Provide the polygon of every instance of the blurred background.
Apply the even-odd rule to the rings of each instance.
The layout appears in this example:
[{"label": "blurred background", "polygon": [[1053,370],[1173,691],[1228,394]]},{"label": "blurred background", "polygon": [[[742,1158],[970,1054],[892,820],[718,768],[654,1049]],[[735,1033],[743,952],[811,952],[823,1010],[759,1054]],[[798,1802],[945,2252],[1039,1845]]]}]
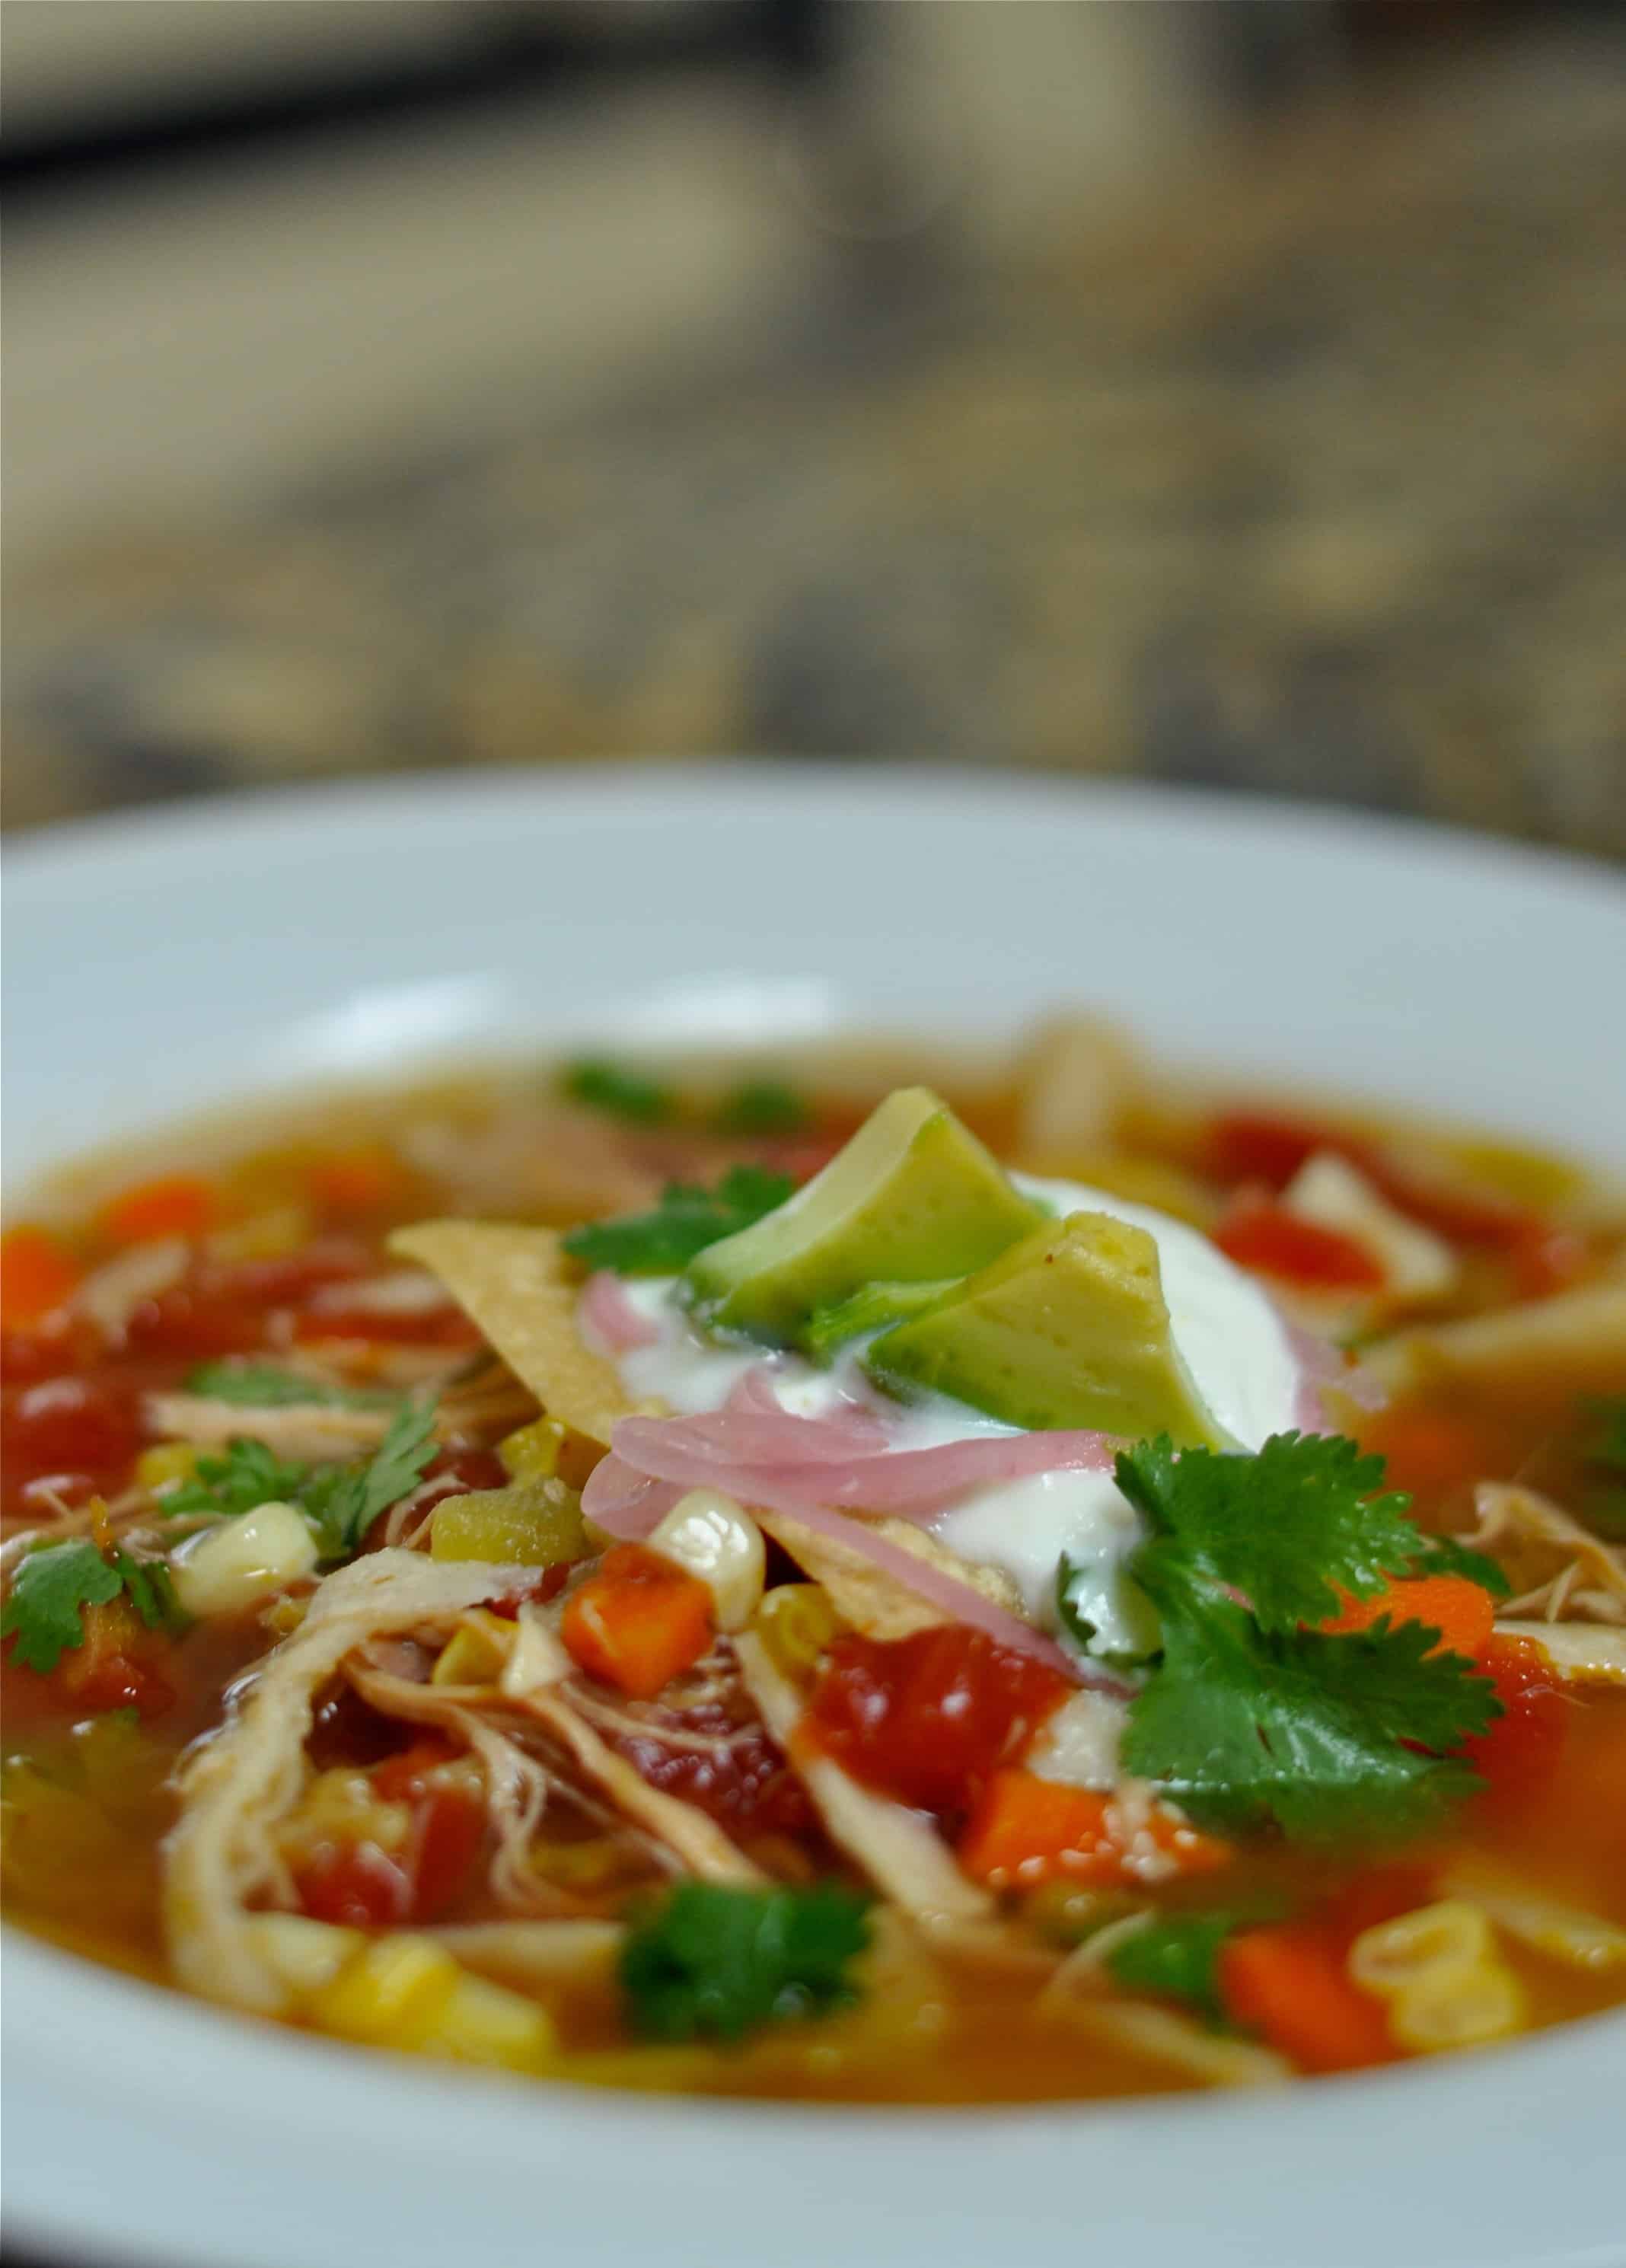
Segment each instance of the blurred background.
[{"label": "blurred background", "polygon": [[1427,814],[1622,856],[1626,842],[1626,9],[1576,0],[5,0],[4,807],[8,825],[231,787],[422,768],[744,753],[1129,775]]}]

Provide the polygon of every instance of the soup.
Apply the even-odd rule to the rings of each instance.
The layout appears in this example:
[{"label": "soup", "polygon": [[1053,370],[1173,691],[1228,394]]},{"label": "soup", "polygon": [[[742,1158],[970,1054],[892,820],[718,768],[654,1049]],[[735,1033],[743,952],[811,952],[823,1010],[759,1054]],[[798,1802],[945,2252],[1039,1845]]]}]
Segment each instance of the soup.
[{"label": "soup", "polygon": [[1107,2096],[1286,2081],[1500,2042],[1626,2000],[1626,1212],[1581,1168],[1455,1129],[1207,1088],[1151,1065],[1104,1024],[1059,1019],[997,1065],[945,1069],[903,1045],[769,1064],[578,1060],[310,1105],[269,1132],[200,1129],[145,1158],[81,1168],[4,1234],[4,1892],[11,1920],[91,1958],[239,2010],[353,2043],[542,2078],[666,2089],[911,2102]]}]

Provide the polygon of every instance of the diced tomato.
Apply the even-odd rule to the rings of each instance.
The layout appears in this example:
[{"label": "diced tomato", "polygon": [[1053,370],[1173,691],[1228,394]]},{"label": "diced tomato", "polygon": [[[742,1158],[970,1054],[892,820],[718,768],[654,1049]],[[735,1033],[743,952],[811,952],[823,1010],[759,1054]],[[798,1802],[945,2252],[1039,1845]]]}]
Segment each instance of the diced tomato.
[{"label": "diced tomato", "polygon": [[1586,1239],[1572,1230],[1534,1219],[1523,1225],[1512,1238],[1509,1251],[1516,1293],[1521,1300],[1547,1298],[1572,1285],[1585,1274],[1592,1256]]},{"label": "diced tomato", "polygon": [[1235,1201],[1213,1233],[1213,1241],[1237,1265],[1308,1288],[1363,1290],[1380,1288],[1384,1280],[1382,1269],[1365,1248],[1354,1239],[1298,1215],[1269,1197],[1243,1196]]},{"label": "diced tomato", "polygon": [[1436,1896],[1434,1868],[1421,1861],[1397,1861],[1368,1868],[1341,1887],[1320,1911],[1317,1918],[1345,1958],[1356,1938],[1366,1930],[1429,1904]]},{"label": "diced tomato", "polygon": [[220,1219],[219,1197],[210,1183],[196,1175],[175,1174],[157,1178],[127,1189],[101,1208],[97,1223],[103,1234],[116,1244],[128,1244],[171,1237],[198,1238],[207,1233]]},{"label": "diced tomato", "polygon": [[109,1383],[78,1376],[61,1376],[0,1393],[0,1458],[4,1461],[5,1504],[9,1509],[23,1509],[26,1485],[48,1476],[73,1476],[107,1493],[121,1484],[140,1447],[142,1436],[130,1395]]},{"label": "diced tomato", "polygon": [[1350,1146],[1344,1138],[1314,1124],[1286,1115],[1237,1111],[1217,1115],[1207,1129],[1202,1163],[1205,1170],[1221,1182],[1231,1186],[1261,1182],[1277,1193],[1285,1187],[1317,1150],[1335,1149],[1348,1156]]},{"label": "diced tomato", "polygon": [[193,1278],[141,1303],[126,1322],[125,1345],[133,1355],[175,1357],[195,1360],[255,1351],[262,1344],[266,1316],[259,1305],[209,1284],[204,1278]]},{"label": "diced tomato", "polygon": [[129,1601],[121,1598],[85,1607],[82,1611],[83,1644],[63,1653],[46,1682],[68,1712],[92,1716],[126,1707],[135,1707],[144,1720],[159,1716],[175,1703],[175,1691],[156,1666],[167,1650],[168,1641],[146,1629]]},{"label": "diced tomato", "polygon": [[413,1184],[408,1169],[386,1144],[374,1141],[333,1152],[316,1160],[305,1172],[306,1190],[313,1203],[326,1211],[341,1217],[379,1212],[407,1200]]},{"label": "diced tomato", "polygon": [[377,1344],[408,1344],[472,1351],[482,1344],[477,1328],[461,1310],[452,1307],[430,1314],[393,1314],[361,1307],[344,1309],[325,1306],[299,1314],[294,1329],[300,1344],[312,1346],[330,1340],[361,1340]]},{"label": "diced tomato", "polygon": [[830,1646],[804,1722],[811,1736],[858,1779],[904,1802],[938,1812],[954,1811],[971,1804],[997,1768],[1019,1761],[1035,1732],[1072,1690],[1059,1673],[968,1626],[954,1624],[887,1643],[847,1635]]},{"label": "diced tomato", "polygon": [[294,1883],[302,1911],[312,1918],[353,1928],[383,1928],[405,1923],[412,1914],[412,1881],[405,1866],[374,1842],[365,1841],[325,1845],[294,1871]]},{"label": "diced tomato", "polygon": [[[611,1743],[651,1786],[706,1813],[735,1837],[761,1835],[805,1836],[817,1826],[804,1784],[760,1728],[731,1727],[716,1747],[675,1747],[655,1736],[612,1732]],[[691,1720],[686,1716],[681,1721],[688,1730]]]},{"label": "diced tomato", "polygon": [[0,1235],[0,1313],[13,1330],[28,1332],[59,1313],[77,1286],[82,1272],[77,1261],[57,1238],[42,1227],[21,1224]]},{"label": "diced tomato", "polygon": [[1462,1754],[1488,1783],[1483,1800],[1496,1805],[1517,1806],[1529,1800],[1558,1769],[1572,1707],[1538,1644],[1527,1639],[1495,1637],[1478,1653],[1477,1668],[1491,1680],[1504,1712],[1484,1734],[1465,1742]]}]

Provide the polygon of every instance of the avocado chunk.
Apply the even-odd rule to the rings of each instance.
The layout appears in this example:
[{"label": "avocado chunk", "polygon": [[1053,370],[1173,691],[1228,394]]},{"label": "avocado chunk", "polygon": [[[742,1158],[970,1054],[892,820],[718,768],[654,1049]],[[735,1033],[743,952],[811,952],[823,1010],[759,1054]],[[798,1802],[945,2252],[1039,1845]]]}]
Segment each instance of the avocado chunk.
[{"label": "avocado chunk", "polygon": [[685,1296],[698,1323],[715,1331],[810,1351],[808,1330],[814,1312],[829,1309],[873,1282],[903,1285],[956,1279],[983,1267],[1035,1227],[1043,1213],[1016,1190],[997,1161],[931,1090],[914,1086],[893,1092],[815,1179],[761,1221],[703,1249],[685,1270]]},{"label": "avocado chunk", "polygon": [[865,1366],[876,1384],[906,1399],[926,1389],[952,1396],[1007,1423],[1032,1430],[1084,1429],[1140,1440],[1166,1432],[1177,1446],[1232,1447],[1203,1406],[1174,1343],[1155,1241],[1146,1231],[1102,1213],[1079,1212],[1042,1227],[948,1293],[937,1306],[882,1334],[869,1349]]}]

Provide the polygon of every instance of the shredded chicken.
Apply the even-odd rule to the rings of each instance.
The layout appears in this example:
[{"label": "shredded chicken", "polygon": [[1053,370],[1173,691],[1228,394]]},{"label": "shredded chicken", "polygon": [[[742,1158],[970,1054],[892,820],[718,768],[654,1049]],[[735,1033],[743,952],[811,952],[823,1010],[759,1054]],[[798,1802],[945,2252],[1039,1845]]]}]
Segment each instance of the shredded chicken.
[{"label": "shredded chicken", "polygon": [[452,1304],[445,1286],[430,1273],[423,1269],[404,1268],[359,1279],[349,1279],[320,1287],[312,1296],[307,1306],[311,1315],[354,1313],[386,1316],[426,1316],[442,1313]]},{"label": "shredded chicken", "polygon": [[990,1896],[962,1874],[934,1830],[918,1813],[871,1793],[828,1756],[820,1756],[796,1739],[803,1704],[795,1685],[776,1668],[759,1638],[746,1632],[734,1640],[744,1681],[769,1734],[800,1776],[832,1839],[861,1866],[889,1898],[923,1922],[981,1920],[995,1911]]},{"label": "shredded chicken", "polygon": [[279,1457],[303,1462],[343,1462],[377,1447],[383,1440],[394,1414],[387,1410],[338,1407],[317,1402],[268,1407],[252,1406],[178,1392],[150,1394],[143,1403],[143,1420],[149,1431],[161,1438],[220,1445],[239,1436],[261,1441]]},{"label": "shredded chicken", "polygon": [[143,1303],[173,1288],[187,1272],[191,1250],[185,1238],[172,1237],[136,1244],[86,1276],[78,1285],[71,1303],[75,1311],[91,1320],[111,1344],[121,1345],[132,1316]]},{"label": "shredded chicken", "polygon": [[1502,1636],[1528,1639],[1539,1646],[1562,1681],[1566,1683],[1626,1685],[1626,1630],[1579,1622],[1526,1621],[1515,1618],[1497,1621],[1497,1629]]},{"label": "shredded chicken", "polygon": [[1476,1549],[1494,1555],[1519,1588],[1499,1610],[1504,1617],[1537,1617],[1549,1623],[1574,1620],[1626,1625],[1626,1548],[1608,1545],[1549,1498],[1516,1484],[1481,1483],[1474,1492],[1477,1525],[1464,1540]]},{"label": "shredded chicken", "polygon": [[180,1776],[181,1813],[165,1852],[164,1923],[178,1981],[201,1996],[257,2013],[276,2014],[285,2005],[285,1989],[244,1927],[251,1902],[279,1880],[275,1830],[298,1799],[305,1777],[305,1742],[312,1726],[314,1695],[354,1649],[370,1638],[408,1632],[459,1613],[511,1584],[514,1571],[475,1563],[434,1563],[413,1554],[386,1550],[363,1557],[320,1584],[298,1631],[267,1658],[223,1729],[194,1750]]},{"label": "shredded chicken", "polygon": [[439,1926],[428,1933],[469,1968],[526,1986],[607,1983],[626,1934],[623,1925],[613,1920],[578,1917],[566,1919],[499,1921]]}]

